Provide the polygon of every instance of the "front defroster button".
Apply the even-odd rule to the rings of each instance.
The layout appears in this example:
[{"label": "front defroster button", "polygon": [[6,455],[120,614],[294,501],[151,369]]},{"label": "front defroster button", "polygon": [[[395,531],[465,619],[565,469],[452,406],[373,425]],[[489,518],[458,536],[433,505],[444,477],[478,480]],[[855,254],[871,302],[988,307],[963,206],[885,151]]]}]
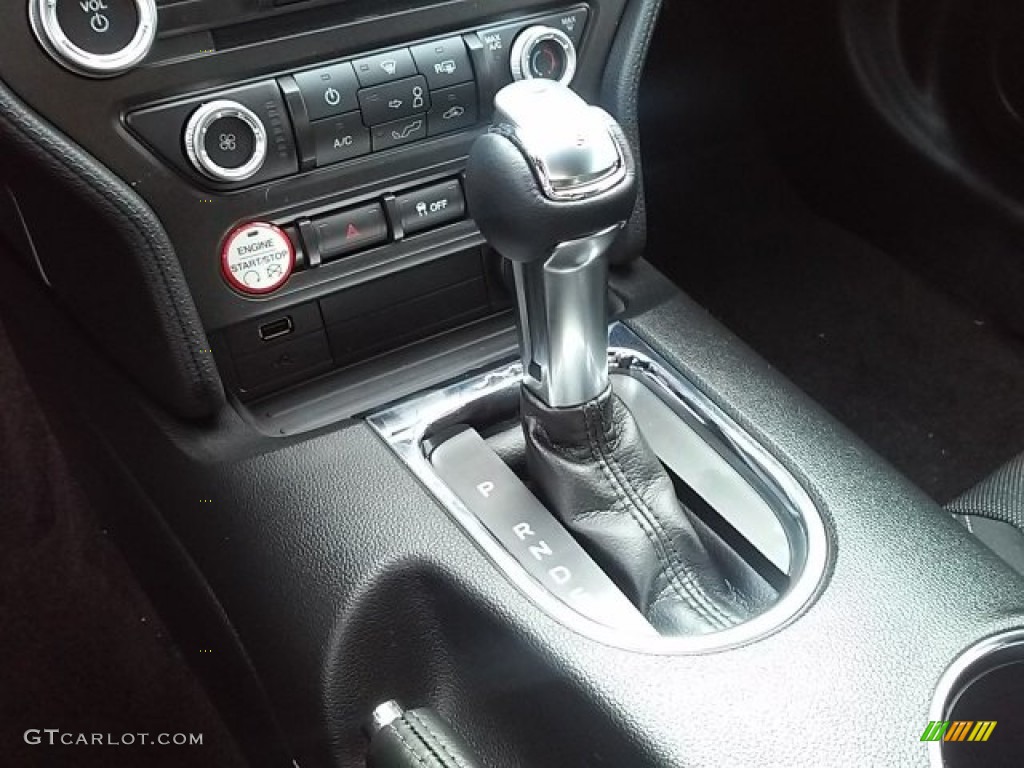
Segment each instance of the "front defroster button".
[{"label": "front defroster button", "polygon": [[396,201],[400,211],[403,230],[408,235],[460,220],[465,216],[466,206],[460,183],[455,180],[420,189],[397,197]]},{"label": "front defroster button", "polygon": [[339,213],[313,220],[312,227],[321,258],[325,262],[386,242],[388,238],[388,228],[382,206],[377,203],[345,210]]}]

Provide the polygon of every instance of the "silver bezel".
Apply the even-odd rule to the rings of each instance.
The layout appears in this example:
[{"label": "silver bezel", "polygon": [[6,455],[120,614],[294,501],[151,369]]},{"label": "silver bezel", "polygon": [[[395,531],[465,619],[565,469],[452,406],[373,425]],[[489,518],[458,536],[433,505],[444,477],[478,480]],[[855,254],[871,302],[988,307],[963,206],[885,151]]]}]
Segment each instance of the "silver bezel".
[{"label": "silver bezel", "polygon": [[[267,155],[268,143],[266,130],[262,122],[256,114],[246,107],[234,101],[218,100],[200,106],[191,117],[185,129],[185,142],[186,152],[194,167],[202,173],[212,179],[225,182],[236,182],[245,180],[253,176],[262,168]],[[237,168],[224,168],[213,161],[205,147],[205,137],[210,126],[217,120],[224,117],[235,117],[242,120],[253,130],[254,138],[253,154],[248,162]]]},{"label": "silver bezel", "polygon": [[[928,714],[928,721],[944,721],[946,712],[952,704],[950,698],[959,693],[956,689],[970,680],[965,679],[973,666],[988,657],[1010,648],[1021,646],[1024,655],[1024,629],[1013,629],[996,634],[982,640],[965,650],[947,669],[939,680]],[[942,749],[943,741],[928,743],[929,760],[933,768],[944,768]]]},{"label": "silver bezel", "polygon": [[609,371],[639,379],[692,426],[705,432],[742,467],[755,490],[770,503],[789,538],[792,556],[789,588],[770,609],[746,622],[712,634],[683,637],[648,636],[604,626],[575,611],[531,577],[510,552],[506,550],[436,473],[421,447],[431,425],[481,399],[506,396],[519,389],[522,379],[521,364],[513,363],[414,397],[368,417],[368,422],[441,503],[464,530],[523,594],[556,620],[579,633],[608,645],[642,653],[669,655],[707,653],[745,645],[781,630],[808,607],[823,584],[830,557],[830,546],[823,517],[803,487],[783,465],[689,381],[674,370],[626,326],[618,322],[610,328]]},{"label": "silver bezel", "polygon": [[139,21],[135,36],[123,49],[111,54],[93,54],[75,45],[66,35],[60,25],[57,16],[57,0],[29,0],[30,24],[38,41],[51,57],[67,69],[80,75],[99,78],[116,76],[131,69],[143,61],[148,54],[155,40],[157,31],[157,11],[155,0],[134,0],[139,16]]},{"label": "silver bezel", "polygon": [[531,79],[538,79],[530,72],[530,60],[535,47],[540,43],[550,40],[559,43],[566,55],[566,70],[557,82],[567,86],[573,81],[577,68],[577,52],[574,44],[567,34],[555,28],[544,26],[534,26],[525,30],[518,36],[513,44],[510,58],[513,77],[516,81]]}]

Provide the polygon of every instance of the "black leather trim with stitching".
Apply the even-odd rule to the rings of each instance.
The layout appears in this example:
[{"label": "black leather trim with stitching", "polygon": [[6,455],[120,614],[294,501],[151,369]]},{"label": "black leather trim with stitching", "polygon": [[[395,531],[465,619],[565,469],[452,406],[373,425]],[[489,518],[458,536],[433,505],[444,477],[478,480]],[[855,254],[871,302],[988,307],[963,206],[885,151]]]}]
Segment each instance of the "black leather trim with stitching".
[{"label": "black leather trim with stitching", "polygon": [[522,402],[528,473],[545,503],[659,631],[670,635],[703,634],[731,627],[756,612],[756,599],[731,584],[719,562],[702,539],[690,511],[678,500],[672,480],[643,438],[627,406],[608,389],[601,396],[577,408],[551,409],[524,388]]},{"label": "black leather trim with stitching", "polygon": [[480,768],[480,764],[468,746],[443,720],[430,709],[419,709],[406,712],[375,735],[371,743],[368,764],[372,768]]}]

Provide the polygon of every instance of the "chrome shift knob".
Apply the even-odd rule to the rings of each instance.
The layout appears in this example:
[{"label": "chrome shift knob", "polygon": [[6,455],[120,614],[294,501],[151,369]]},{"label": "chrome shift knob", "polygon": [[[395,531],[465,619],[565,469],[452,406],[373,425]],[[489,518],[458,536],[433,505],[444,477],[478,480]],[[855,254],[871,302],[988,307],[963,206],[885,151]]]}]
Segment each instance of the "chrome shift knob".
[{"label": "chrome shift knob", "polygon": [[474,143],[467,166],[466,185],[470,211],[488,242],[513,264],[525,385],[549,406],[557,408],[577,406],[601,394],[607,386],[607,251],[632,211],[636,194],[635,164],[621,128],[604,110],[590,106],[567,87],[551,81],[529,80],[509,85],[497,94],[493,129]]},{"label": "chrome shift knob", "polygon": [[627,171],[623,150],[612,136],[612,128],[618,126],[604,110],[589,105],[566,86],[547,80],[531,80],[513,84],[501,90],[495,98],[494,132],[506,137],[522,152],[545,196],[554,201],[583,200],[611,189],[624,181]]}]

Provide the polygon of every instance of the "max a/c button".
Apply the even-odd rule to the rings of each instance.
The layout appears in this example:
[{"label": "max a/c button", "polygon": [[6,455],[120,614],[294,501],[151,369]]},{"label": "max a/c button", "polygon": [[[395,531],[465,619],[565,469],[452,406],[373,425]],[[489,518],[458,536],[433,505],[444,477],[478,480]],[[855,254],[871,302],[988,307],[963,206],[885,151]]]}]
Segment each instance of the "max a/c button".
[{"label": "max a/c button", "polygon": [[350,209],[328,216],[313,220],[312,225],[322,261],[326,262],[387,241],[388,237],[388,227],[382,207],[379,203]]},{"label": "max a/c button", "polygon": [[459,181],[454,180],[420,189],[397,197],[397,202],[401,215],[401,221],[405,234],[412,234],[460,220],[465,216],[466,208],[465,201]]}]

